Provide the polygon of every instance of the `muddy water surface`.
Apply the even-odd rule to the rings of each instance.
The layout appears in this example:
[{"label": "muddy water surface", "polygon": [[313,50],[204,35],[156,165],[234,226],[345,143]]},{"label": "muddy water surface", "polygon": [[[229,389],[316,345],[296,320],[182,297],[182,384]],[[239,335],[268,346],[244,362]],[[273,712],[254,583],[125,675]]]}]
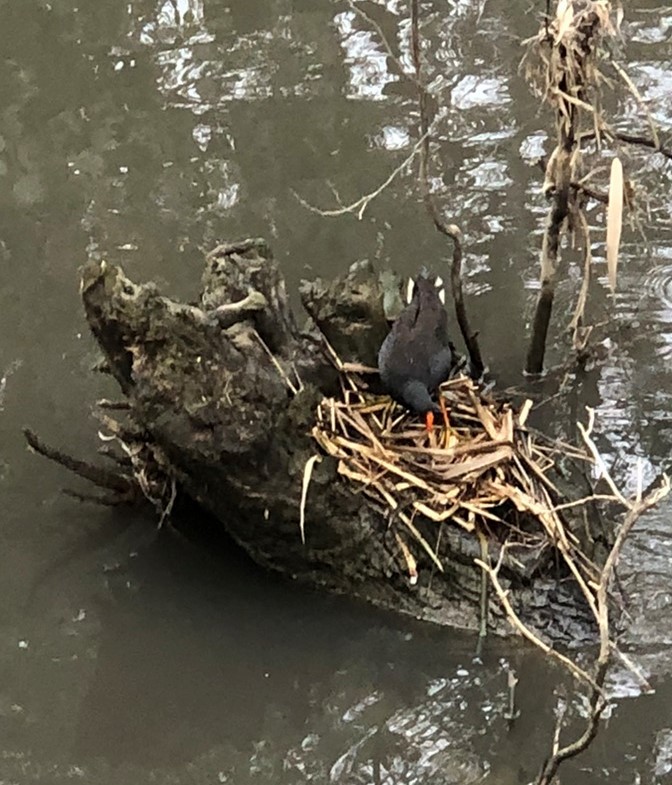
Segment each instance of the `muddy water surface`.
[{"label": "muddy water surface", "polygon": [[[292,289],[303,276],[337,274],[362,257],[410,274],[420,265],[444,266],[447,252],[417,202],[411,177],[403,171],[362,216],[323,217],[301,203],[332,210],[376,189],[412,150],[417,134],[413,86],[399,73],[409,67],[406,2],[381,0],[366,4],[399,58],[396,66],[375,33],[346,3],[323,0],[138,0],[125,4],[103,0],[4,0],[0,5],[0,482],[3,515],[0,530],[0,779],[7,782],[168,783],[414,783],[527,782],[547,752],[557,674],[524,647],[491,642],[482,663],[473,661],[473,637],[414,625],[347,602],[297,590],[261,574],[225,542],[187,542],[167,530],[157,536],[148,520],[79,504],[59,494],[64,474],[26,452],[19,428],[27,423],[49,440],[91,456],[96,425],[87,414],[90,401],[116,393],[108,381],[89,372],[97,357],[78,303],[77,267],[89,257],[122,263],[131,277],[156,280],[167,293],[189,298],[197,291],[202,251],[221,238],[261,235],[270,240]],[[519,77],[520,41],[535,31],[534,4],[491,0],[425,3],[428,73],[440,105],[435,185],[443,210],[464,229],[467,244],[466,285],[485,355],[501,385],[521,384],[526,330],[537,287],[536,251],[544,208],[534,159],[545,150],[549,121]],[[639,170],[650,199],[642,230],[625,232],[619,295],[607,296],[602,244],[595,244],[594,318],[609,321],[609,359],[575,382],[566,411],[580,412],[585,402],[598,408],[600,442],[626,485],[639,457],[648,479],[668,464],[672,434],[672,193],[670,164],[636,151],[625,151],[626,166]],[[632,621],[625,644],[656,686],[655,695],[642,695],[636,681],[617,672],[612,715],[592,751],[565,772],[567,782],[666,782],[672,767],[671,502],[639,523],[621,571]],[[669,96],[672,91],[672,10],[649,0],[638,0],[623,24],[630,72],[664,134],[670,132]],[[560,363],[567,348],[561,332],[578,288],[580,268],[571,265],[558,292],[558,320],[548,363]],[[622,129],[647,129],[636,100],[625,95],[618,109]],[[519,672],[519,720],[507,722],[506,668]]]}]

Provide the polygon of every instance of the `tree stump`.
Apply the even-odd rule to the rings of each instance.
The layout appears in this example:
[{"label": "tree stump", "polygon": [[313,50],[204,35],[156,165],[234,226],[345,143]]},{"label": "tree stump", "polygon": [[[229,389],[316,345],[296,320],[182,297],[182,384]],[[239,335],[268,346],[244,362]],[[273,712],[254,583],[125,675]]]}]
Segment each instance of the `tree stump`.
[{"label": "tree stump", "polygon": [[[482,572],[473,562],[481,553],[476,539],[446,523],[437,552],[446,568],[442,574],[417,552],[419,581],[413,586],[404,569],[393,518],[358,493],[337,472],[336,461],[326,455],[314,465],[305,503],[305,544],[299,526],[305,464],[319,451],[310,434],[319,400],[338,391],[338,373],[325,348],[324,335],[343,360],[371,364],[388,329],[380,277],[366,264],[355,265],[345,277],[330,283],[315,281],[301,286],[302,301],[311,318],[301,330],[288,302],[284,281],[265,241],[253,239],[220,246],[207,256],[198,305],[179,304],[161,295],[154,284],[134,284],[118,266],[90,262],[82,271],[81,291],[88,323],[126,400],[124,418],[103,414],[104,423],[122,445],[134,471],[128,475],[166,518],[177,493],[185,495],[209,512],[257,564],[307,584],[359,598],[388,609],[446,625],[477,630],[481,617]],[[508,564],[504,577],[523,619],[562,639],[590,635],[589,617],[567,582],[558,581],[551,560]],[[504,633],[509,626],[494,602],[488,610],[489,628]],[[417,519],[417,526],[433,543],[437,538],[437,523]]]}]

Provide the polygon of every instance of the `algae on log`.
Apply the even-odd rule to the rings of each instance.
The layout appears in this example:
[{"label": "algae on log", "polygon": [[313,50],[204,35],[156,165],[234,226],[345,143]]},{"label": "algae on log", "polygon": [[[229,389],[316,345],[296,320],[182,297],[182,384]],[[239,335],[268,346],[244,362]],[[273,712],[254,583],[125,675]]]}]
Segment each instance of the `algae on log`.
[{"label": "algae on log", "polygon": [[[82,273],[82,294],[88,322],[130,406],[130,423],[136,439],[149,444],[178,488],[212,514],[231,537],[259,564],[300,580],[438,623],[476,629],[479,623],[480,571],[474,565],[474,538],[446,525],[439,553],[447,572],[439,573],[419,555],[419,582],[410,586],[395,536],[395,522],[357,493],[338,475],[335,461],[325,456],[314,468],[305,507],[305,546],[298,531],[304,467],[317,448],[310,435],[317,401],[337,390],[338,377],[316,329],[300,330],[291,311],[282,278],[268,248],[261,239],[220,246],[207,257],[199,305],[178,304],[160,295],[154,284],[135,285],[118,267],[90,262]],[[387,329],[379,279],[367,265],[357,265],[337,283],[312,282],[301,287],[305,307],[344,358],[371,363]],[[549,623],[558,605],[563,608],[562,624],[584,629],[584,615],[578,606],[571,609],[552,575],[531,580],[529,566],[510,565],[506,575],[515,591],[517,604],[536,625]],[[437,537],[437,523],[419,521],[418,526],[434,544]],[[508,629],[502,615],[491,607],[490,628]]]}]

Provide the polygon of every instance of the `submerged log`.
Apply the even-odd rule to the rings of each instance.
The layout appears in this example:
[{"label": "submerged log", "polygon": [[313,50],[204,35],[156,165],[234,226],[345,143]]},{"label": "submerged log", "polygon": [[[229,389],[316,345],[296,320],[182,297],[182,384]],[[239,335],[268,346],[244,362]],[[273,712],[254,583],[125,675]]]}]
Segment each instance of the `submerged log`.
[{"label": "submerged log", "polygon": [[[473,629],[479,628],[482,575],[473,558],[484,556],[477,539],[454,527],[430,521],[414,518],[419,531],[436,547],[445,571],[440,573],[420,549],[413,550],[419,573],[417,583],[410,582],[404,564],[408,562],[397,536],[397,521],[337,474],[337,461],[325,455],[313,466],[304,506],[305,544],[299,526],[306,465],[319,451],[311,434],[318,402],[338,391],[338,375],[323,336],[348,360],[371,364],[388,327],[382,303],[383,293],[378,275],[366,265],[356,265],[344,279],[328,285],[319,281],[302,285],[302,300],[311,317],[307,329],[300,329],[290,308],[284,282],[267,244],[260,239],[220,246],[207,257],[198,304],[179,304],[161,295],[154,284],[133,284],[118,266],[92,262],[83,269],[81,291],[88,323],[129,405],[123,423],[105,415],[106,425],[132,458],[142,455],[143,492],[165,516],[178,490],[213,515],[230,537],[260,565],[307,584],[362,598],[383,607],[439,623]],[[525,619],[539,627],[576,638],[588,635],[585,609],[573,599],[571,585],[556,580],[553,558],[547,553],[509,562],[502,575]],[[489,625],[500,632],[508,629],[504,617],[491,602]],[[490,543],[491,555],[497,559],[497,543]],[[582,526],[589,539],[599,535]],[[164,481],[150,483],[152,474]]]}]

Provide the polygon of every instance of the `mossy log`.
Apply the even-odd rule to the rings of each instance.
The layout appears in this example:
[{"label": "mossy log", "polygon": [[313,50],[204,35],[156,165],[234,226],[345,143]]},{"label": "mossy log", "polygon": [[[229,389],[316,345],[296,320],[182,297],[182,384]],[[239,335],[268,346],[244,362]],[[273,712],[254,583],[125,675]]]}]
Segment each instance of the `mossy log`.
[{"label": "mossy log", "polygon": [[[161,295],[154,284],[133,284],[118,266],[92,262],[83,269],[81,291],[88,323],[128,403],[124,424],[108,419],[120,441],[142,446],[175,490],[207,510],[256,563],[309,585],[365,599],[380,606],[442,624],[474,629],[479,627],[481,575],[473,560],[480,555],[478,540],[446,524],[437,551],[447,570],[441,574],[418,552],[419,581],[412,586],[404,569],[393,519],[359,494],[337,472],[336,462],[325,456],[314,467],[305,505],[305,544],[299,526],[305,464],[318,449],[310,434],[318,401],[338,391],[338,375],[325,348],[324,335],[343,360],[372,364],[387,327],[380,279],[368,265],[356,265],[345,277],[328,284],[318,281],[303,284],[300,295],[310,316],[306,329],[300,329],[288,301],[284,281],[267,245],[260,239],[221,246],[207,256],[198,305],[179,304]],[[572,637],[587,634],[586,614],[555,574],[551,560],[507,565],[506,578],[527,621]],[[507,622],[492,602],[488,619],[491,630],[507,631]],[[418,520],[417,525],[433,543],[437,540],[437,523]]]}]

